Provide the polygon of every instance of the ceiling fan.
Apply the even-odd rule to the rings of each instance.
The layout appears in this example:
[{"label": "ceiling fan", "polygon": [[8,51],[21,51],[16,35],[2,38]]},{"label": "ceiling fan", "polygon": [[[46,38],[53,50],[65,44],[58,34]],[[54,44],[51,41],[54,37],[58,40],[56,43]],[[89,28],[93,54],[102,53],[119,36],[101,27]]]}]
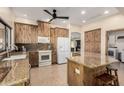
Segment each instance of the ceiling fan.
[{"label": "ceiling fan", "polygon": [[52,16],[52,19],[49,20],[49,22],[53,21],[55,19],[69,19],[69,17],[63,16],[57,16],[56,12],[58,12],[54,9],[53,8],[53,13],[51,13],[47,10],[44,10],[45,12]]}]

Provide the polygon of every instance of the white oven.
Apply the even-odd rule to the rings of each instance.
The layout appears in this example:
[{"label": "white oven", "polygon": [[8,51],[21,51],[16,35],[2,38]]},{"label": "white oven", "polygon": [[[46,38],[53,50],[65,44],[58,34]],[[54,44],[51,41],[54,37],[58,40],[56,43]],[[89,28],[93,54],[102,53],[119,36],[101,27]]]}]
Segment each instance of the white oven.
[{"label": "white oven", "polygon": [[42,66],[51,65],[51,50],[42,50],[44,51],[39,51],[39,66]]}]

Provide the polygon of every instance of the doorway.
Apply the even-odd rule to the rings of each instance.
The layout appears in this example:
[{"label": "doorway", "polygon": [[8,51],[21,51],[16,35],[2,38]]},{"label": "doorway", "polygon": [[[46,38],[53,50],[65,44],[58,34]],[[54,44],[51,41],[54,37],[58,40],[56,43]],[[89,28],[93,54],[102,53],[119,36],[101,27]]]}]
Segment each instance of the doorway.
[{"label": "doorway", "polygon": [[71,35],[71,52],[72,56],[80,56],[81,54],[81,33],[77,32],[72,32]]},{"label": "doorway", "polygon": [[124,62],[124,29],[117,29],[115,30],[111,30],[106,32],[106,54],[122,62]]}]

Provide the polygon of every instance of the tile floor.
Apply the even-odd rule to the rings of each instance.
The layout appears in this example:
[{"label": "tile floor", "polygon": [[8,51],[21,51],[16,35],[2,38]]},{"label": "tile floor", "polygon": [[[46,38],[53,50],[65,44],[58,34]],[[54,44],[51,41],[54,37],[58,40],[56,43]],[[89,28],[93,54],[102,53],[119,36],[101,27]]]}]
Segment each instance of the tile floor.
[{"label": "tile floor", "polygon": [[47,85],[48,86],[53,85],[58,86],[56,85],[60,86],[58,85],[63,86],[68,85],[67,82],[67,64],[63,64],[59,65],[54,65],[42,67],[36,68],[32,68],[31,71],[31,85],[34,86],[41,86],[39,85],[43,86],[42,85],[46,86]]},{"label": "tile floor", "polygon": [[[32,68],[31,71],[31,85],[34,86],[51,86],[49,85],[53,86],[51,85],[59,86],[63,86],[68,85],[67,82],[67,64],[63,64],[61,65],[55,65],[43,67],[36,68]],[[124,63],[119,63],[121,62],[114,64],[112,65],[115,66],[117,68],[118,68],[119,79],[120,85],[124,85]]]}]

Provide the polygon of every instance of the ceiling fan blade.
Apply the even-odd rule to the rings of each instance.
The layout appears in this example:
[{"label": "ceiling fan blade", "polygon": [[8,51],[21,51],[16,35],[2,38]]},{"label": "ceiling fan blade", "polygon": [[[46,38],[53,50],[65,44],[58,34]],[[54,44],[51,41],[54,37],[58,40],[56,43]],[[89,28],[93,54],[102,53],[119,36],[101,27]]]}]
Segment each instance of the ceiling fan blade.
[{"label": "ceiling fan blade", "polygon": [[45,12],[52,16],[53,16],[48,10],[44,10]]},{"label": "ceiling fan blade", "polygon": [[55,18],[53,18],[48,21],[50,22]]},{"label": "ceiling fan blade", "polygon": [[69,19],[69,17],[59,16],[55,17],[61,19]]}]

